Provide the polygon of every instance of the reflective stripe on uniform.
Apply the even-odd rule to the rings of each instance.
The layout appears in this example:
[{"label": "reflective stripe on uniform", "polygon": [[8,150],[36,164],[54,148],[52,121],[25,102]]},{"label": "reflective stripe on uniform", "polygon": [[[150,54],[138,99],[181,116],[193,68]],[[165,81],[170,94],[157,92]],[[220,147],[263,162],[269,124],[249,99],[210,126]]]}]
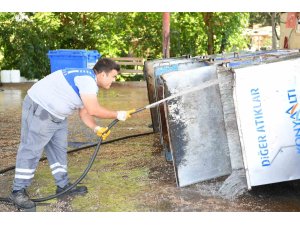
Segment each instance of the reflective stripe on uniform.
[{"label": "reflective stripe on uniform", "polygon": [[66,169],[67,167],[67,165],[62,165],[58,162],[56,163],[55,163],[51,165],[50,166],[51,170],[52,169],[56,167],[61,167]]},{"label": "reflective stripe on uniform", "polygon": [[17,174],[16,173],[15,178],[20,179],[27,179],[25,180],[29,179],[32,179],[34,176],[34,174],[30,175],[25,175]]},{"label": "reflective stripe on uniform", "polygon": [[52,171],[52,173],[53,175],[59,172],[67,173],[66,169],[62,168],[58,168]]},{"label": "reflective stripe on uniform", "polygon": [[34,173],[35,169],[30,169],[16,168],[15,171],[21,173]]}]

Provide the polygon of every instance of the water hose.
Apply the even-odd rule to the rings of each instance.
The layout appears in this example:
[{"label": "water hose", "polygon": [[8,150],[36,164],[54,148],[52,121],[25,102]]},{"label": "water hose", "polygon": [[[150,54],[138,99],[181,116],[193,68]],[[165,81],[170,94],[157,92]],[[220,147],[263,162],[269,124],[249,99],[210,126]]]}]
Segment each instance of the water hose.
[{"label": "water hose", "polygon": [[[101,145],[108,144],[119,141],[142,136],[153,134],[153,132],[148,132],[146,133],[137,134],[133,135],[130,135],[122,137],[107,141],[101,143],[103,144]],[[98,142],[96,142],[88,145],[86,145],[67,151],[67,155],[68,154],[76,152],[89,148],[97,146]],[[0,170],[0,175],[15,169],[15,166],[10,166]],[[43,157],[38,161],[45,161],[47,158],[48,157]]]},{"label": "water hose", "polygon": [[[98,153],[103,140],[102,137],[105,134],[114,126],[120,121],[118,119],[114,119],[108,126],[108,128],[102,135],[99,139],[97,146],[86,168],[82,174],[74,183],[64,190],[59,193],[42,198],[34,199],[30,199],[34,202],[41,202],[46,201],[51,199],[56,198],[64,194],[72,189],[83,180],[91,168]],[[137,113],[146,109],[145,106],[144,108],[138,109],[131,113],[131,115]]]},{"label": "water hose", "polygon": [[[74,183],[64,190],[59,193],[45,197],[34,199],[30,199],[34,202],[40,202],[47,201],[60,196],[71,190],[73,188],[83,180],[91,168],[98,153],[103,140],[102,141],[102,136],[99,139],[97,144],[93,144],[78,148],[73,151],[69,151],[68,153],[78,151],[87,148],[97,146],[92,156],[91,157],[89,162],[86,168],[82,174]],[[128,138],[129,137],[136,137],[144,135],[152,134],[154,132],[149,133],[133,135],[126,137],[116,139],[109,142],[109,141],[104,144],[110,143]],[[101,135],[106,134],[111,128],[117,124],[119,120],[117,119],[116,119],[110,123],[107,130]],[[3,170],[2,170],[0,174],[6,172],[15,168],[16,167],[10,167]],[[5,202],[12,202],[7,198],[0,197],[0,201]],[[146,109],[145,106],[144,108],[138,109],[132,113],[131,114],[131,115],[137,113]]]}]

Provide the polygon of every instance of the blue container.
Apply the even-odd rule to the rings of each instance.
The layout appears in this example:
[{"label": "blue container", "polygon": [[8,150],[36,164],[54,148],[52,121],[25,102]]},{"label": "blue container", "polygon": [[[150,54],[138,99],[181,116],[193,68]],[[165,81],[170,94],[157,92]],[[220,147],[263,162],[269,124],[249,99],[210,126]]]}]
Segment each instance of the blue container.
[{"label": "blue container", "polygon": [[87,51],[88,53],[88,57],[87,68],[88,68],[92,69],[98,60],[101,56],[101,54],[96,50],[91,50]]},{"label": "blue container", "polygon": [[101,56],[98,51],[94,50],[71,50],[61,49],[59,50],[50,50],[48,53],[48,58],[50,59],[51,73],[56,71],[60,69],[69,68],[93,68],[94,65]]}]

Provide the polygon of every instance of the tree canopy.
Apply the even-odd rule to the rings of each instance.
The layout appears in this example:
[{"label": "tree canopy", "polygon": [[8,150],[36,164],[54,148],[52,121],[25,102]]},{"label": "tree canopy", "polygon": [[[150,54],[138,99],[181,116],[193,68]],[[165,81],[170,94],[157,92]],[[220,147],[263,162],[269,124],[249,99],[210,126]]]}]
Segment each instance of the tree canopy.
[{"label": "tree canopy", "polygon": [[[114,57],[133,56],[147,59],[162,58],[162,13],[120,12],[95,13],[91,12],[51,12],[21,13],[0,13],[0,63],[1,69],[20,69],[22,76],[30,79],[35,78],[41,78],[50,72],[50,63],[47,54],[49,50],[62,49],[77,49],[98,50],[104,57]],[[171,16],[170,53],[171,57],[183,55],[190,55],[213,54],[228,51],[243,49],[247,46],[247,41],[242,35],[242,30],[248,26],[249,13],[226,13],[220,12],[214,13],[188,12],[184,13],[174,12]]]}]

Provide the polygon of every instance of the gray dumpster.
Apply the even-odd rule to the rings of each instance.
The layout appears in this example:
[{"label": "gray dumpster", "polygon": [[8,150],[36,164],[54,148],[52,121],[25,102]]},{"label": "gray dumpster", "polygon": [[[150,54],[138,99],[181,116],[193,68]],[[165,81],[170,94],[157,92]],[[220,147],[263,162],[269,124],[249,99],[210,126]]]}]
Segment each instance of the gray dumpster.
[{"label": "gray dumpster", "polygon": [[[146,61],[144,67],[144,74],[147,85],[149,103],[153,103],[157,101],[157,91],[158,93],[157,86],[157,76],[160,76],[165,73],[178,70],[178,65],[176,64],[182,63],[186,63],[190,62],[191,63],[201,61],[203,60],[203,57],[191,58],[187,58],[184,56],[176,58],[160,59]],[[154,108],[149,111],[151,111],[151,115],[153,127],[154,132],[159,132],[159,127],[158,108]],[[162,67],[161,69],[157,70],[155,75],[155,68],[157,67]]]},{"label": "gray dumpster", "polygon": [[[178,186],[182,187],[191,184],[221,176],[227,175],[231,173],[231,169],[229,153],[225,128],[223,117],[223,113],[218,84],[171,100],[166,104],[167,124],[169,129],[170,145],[171,150],[174,160],[173,164],[175,169]],[[205,81],[217,78],[216,66],[208,66],[189,70],[173,72],[163,75],[162,78],[165,85],[165,97],[192,88]]]},{"label": "gray dumpster", "polygon": [[[191,59],[179,59],[157,60],[151,63],[145,64],[145,72],[147,79],[148,95],[150,103],[158,101],[163,99],[163,84],[161,81],[160,77],[164,74],[174,71],[178,71],[210,65],[205,60],[198,58],[193,58]],[[165,157],[167,161],[172,161],[172,157],[170,153],[168,134],[164,110],[164,105],[162,104],[152,109],[151,110],[152,122],[154,127],[154,131],[158,131],[160,134],[160,142],[163,147],[165,153]]]}]

